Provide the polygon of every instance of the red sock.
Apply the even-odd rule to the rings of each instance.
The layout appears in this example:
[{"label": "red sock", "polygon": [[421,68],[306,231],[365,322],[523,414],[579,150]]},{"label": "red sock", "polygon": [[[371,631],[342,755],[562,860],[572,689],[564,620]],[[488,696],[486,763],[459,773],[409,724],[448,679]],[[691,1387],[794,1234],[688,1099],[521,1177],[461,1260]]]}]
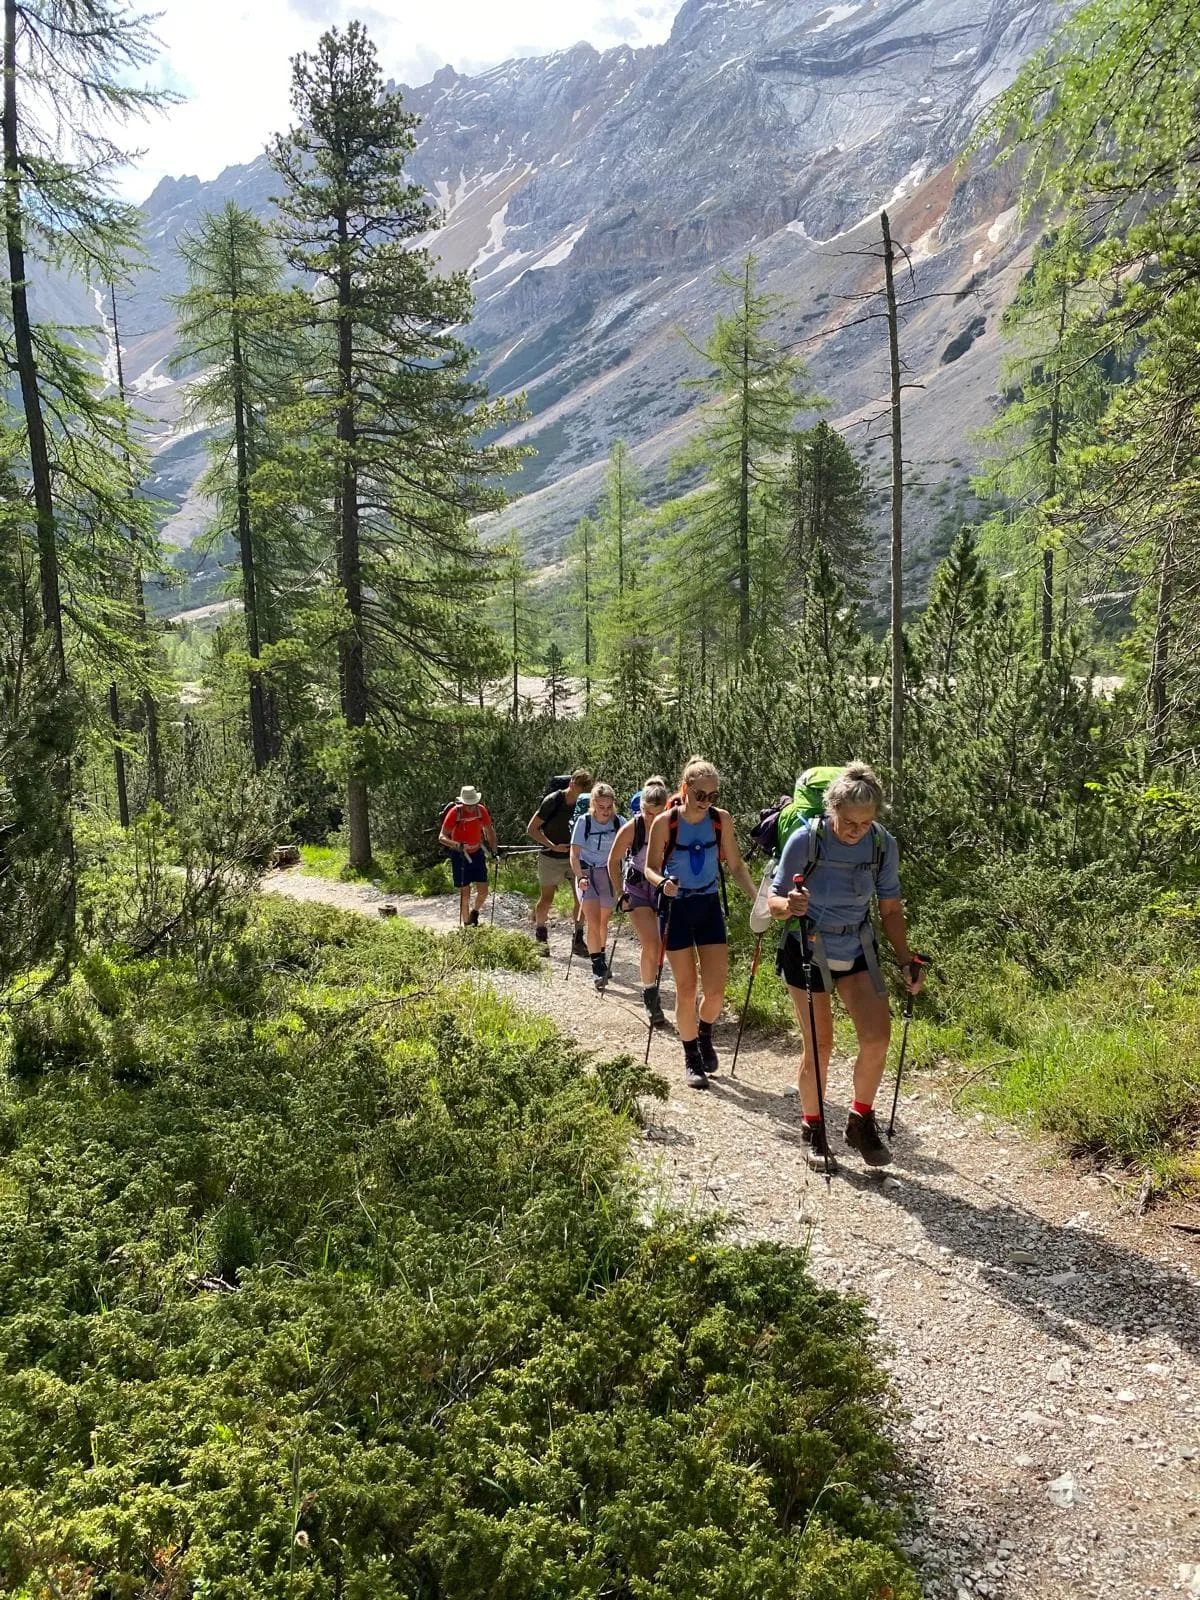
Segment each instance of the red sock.
[{"label": "red sock", "polygon": [[864,1116],[870,1113],[873,1109],[873,1105],[861,1102],[856,1099],[852,1101],[851,1110],[852,1114]]},{"label": "red sock", "polygon": [[803,1121],[806,1126],[813,1127],[819,1124],[822,1118],[817,1114],[804,1114]]}]

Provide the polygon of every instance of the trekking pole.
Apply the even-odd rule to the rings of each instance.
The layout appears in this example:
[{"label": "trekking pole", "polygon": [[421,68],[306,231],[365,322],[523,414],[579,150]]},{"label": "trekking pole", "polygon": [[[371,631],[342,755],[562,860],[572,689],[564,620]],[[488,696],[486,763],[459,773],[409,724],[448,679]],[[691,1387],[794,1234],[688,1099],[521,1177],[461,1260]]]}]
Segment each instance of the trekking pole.
[{"label": "trekking pole", "polygon": [[[580,901],[580,920],[573,921],[571,945],[564,982],[569,982],[569,979],[575,951],[576,931],[585,927],[586,923],[582,913],[582,895]],[[591,884],[591,868],[587,868],[587,874],[589,885]]]},{"label": "trekking pole", "polygon": [[748,1009],[760,958],[763,939],[762,933],[757,935],[748,985],[735,1045],[730,1072],[731,1077],[735,1076],[739,1051],[748,1015]]},{"label": "trekking pole", "polygon": [[[666,950],[672,911],[674,903],[674,897],[665,897],[667,901],[667,912],[661,929],[660,946],[660,952],[656,977],[656,990],[660,989],[662,974],[666,956]],[[654,1030],[654,1022],[652,1017],[649,1023],[644,1064],[648,1064],[651,1044]]]},{"label": "trekking pole", "polygon": [[500,869],[500,856],[498,848],[493,854],[494,871],[493,876],[494,880],[490,924],[494,930],[496,911],[496,903],[498,898]]},{"label": "trekking pole", "polygon": [[[828,1128],[826,1123],[824,1097],[816,1027],[814,993],[812,983],[813,958],[815,953],[813,942],[810,938],[805,954],[805,976],[813,1060],[821,1132],[824,1144],[824,1175],[828,1187],[831,1183],[831,1172]],[[795,890],[803,890],[805,883],[804,876],[797,874],[793,879]]]},{"label": "trekking pole", "polygon": [[[893,1135],[907,1046],[909,1027],[914,1011],[915,994],[907,990],[903,1008],[903,1024],[901,1048],[897,1067],[894,1094],[887,1134],[889,1141]],[[911,957],[910,966],[919,969],[928,967],[931,963],[929,957],[914,952]]]},{"label": "trekking pole", "polygon": [[622,904],[625,899],[624,893],[617,900],[614,907],[614,918],[616,925],[614,929],[614,935],[607,965],[608,977],[611,978],[617,945],[622,927]]}]

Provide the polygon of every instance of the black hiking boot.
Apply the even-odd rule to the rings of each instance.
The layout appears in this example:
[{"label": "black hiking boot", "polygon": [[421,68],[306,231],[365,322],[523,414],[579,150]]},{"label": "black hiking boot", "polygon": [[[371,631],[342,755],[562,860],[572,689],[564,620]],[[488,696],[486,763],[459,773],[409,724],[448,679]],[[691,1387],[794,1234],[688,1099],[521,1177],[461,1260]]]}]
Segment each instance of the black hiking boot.
[{"label": "black hiking boot", "polygon": [[705,1090],[709,1087],[708,1079],[703,1067],[698,1041],[686,1041],[684,1045],[685,1065],[685,1082],[690,1089]]},{"label": "black hiking boot", "polygon": [[544,956],[549,957],[550,953],[549,949],[547,928],[543,925],[535,925],[535,940]]},{"label": "black hiking boot", "polygon": [[[837,1172],[837,1159],[829,1151],[825,1125],[817,1122],[808,1129],[810,1147],[806,1153],[805,1159],[811,1169],[821,1172]],[[828,1153],[828,1169],[826,1165],[826,1157]]]},{"label": "black hiking boot", "polygon": [[469,914],[466,925],[474,927],[479,925],[479,910],[473,909]]},{"label": "black hiking boot", "polygon": [[874,1110],[861,1115],[853,1112],[849,1114],[845,1132],[846,1145],[858,1152],[867,1166],[880,1167],[891,1164],[892,1154],[889,1147],[879,1132]]},{"label": "black hiking boot", "polygon": [[712,1025],[701,1021],[699,1025],[699,1033],[697,1042],[704,1071],[709,1076],[716,1074],[719,1069],[719,1060],[712,1041]]},{"label": "black hiking boot", "polygon": [[585,958],[589,956],[586,937],[581,926],[577,923],[574,928],[573,941],[573,948],[575,955]]},{"label": "black hiking boot", "polygon": [[650,1023],[654,1027],[666,1027],[667,1019],[661,1004],[659,986],[655,984],[643,988],[643,1001]]},{"label": "black hiking boot", "polygon": [[604,953],[602,952],[590,956],[593,976],[596,988],[599,993],[604,994],[609,978],[609,972]]}]

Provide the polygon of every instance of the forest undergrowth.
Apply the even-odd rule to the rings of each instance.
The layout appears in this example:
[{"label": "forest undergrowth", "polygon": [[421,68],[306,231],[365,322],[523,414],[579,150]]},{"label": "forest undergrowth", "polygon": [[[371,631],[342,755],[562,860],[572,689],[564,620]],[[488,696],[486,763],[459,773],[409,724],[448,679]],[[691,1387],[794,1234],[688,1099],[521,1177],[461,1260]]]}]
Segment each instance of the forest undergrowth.
[{"label": "forest undergrowth", "polygon": [[892,1407],[866,1318],[855,1303],[815,1287],[796,1249],[725,1246],[718,1226],[663,1211],[646,1220],[628,1159],[638,1098],[664,1087],[627,1057],[586,1070],[576,1046],[474,983],[470,968],[531,959],[521,935],[442,940],[408,926],[274,901],[258,904],[197,962],[186,951],[141,958],[112,946],[87,958],[67,984],[17,1006],[5,1026],[0,1179],[0,1588],[29,1600],[45,1595],[408,1596],[822,1596],[832,1600],[916,1600],[919,1588],[895,1542],[903,1467],[884,1427]]}]

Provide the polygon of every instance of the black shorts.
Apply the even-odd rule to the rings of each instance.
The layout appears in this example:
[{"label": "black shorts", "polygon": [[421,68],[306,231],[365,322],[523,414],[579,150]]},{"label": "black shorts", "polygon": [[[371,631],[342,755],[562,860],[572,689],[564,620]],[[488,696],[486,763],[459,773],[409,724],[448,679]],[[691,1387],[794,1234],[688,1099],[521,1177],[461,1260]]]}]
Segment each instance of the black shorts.
[{"label": "black shorts", "polygon": [[[804,950],[801,940],[789,934],[783,940],[777,955],[776,970],[790,987],[801,990],[806,990],[806,976]],[[832,971],[831,976],[835,984],[841,979],[871,970],[865,955],[861,950],[851,967],[843,971]],[[814,993],[825,993],[824,979],[820,966],[814,959],[812,963],[812,989]]]},{"label": "black shorts", "polygon": [[456,851],[451,855],[452,874],[454,886],[460,888],[479,883],[488,883],[488,868],[486,855],[482,847],[477,852],[466,855]]},{"label": "black shorts", "polygon": [[[719,892],[664,898],[660,904],[660,925],[666,928],[666,949],[680,950],[692,947],[727,943],[727,933]],[[669,927],[665,922],[669,911]]]}]

